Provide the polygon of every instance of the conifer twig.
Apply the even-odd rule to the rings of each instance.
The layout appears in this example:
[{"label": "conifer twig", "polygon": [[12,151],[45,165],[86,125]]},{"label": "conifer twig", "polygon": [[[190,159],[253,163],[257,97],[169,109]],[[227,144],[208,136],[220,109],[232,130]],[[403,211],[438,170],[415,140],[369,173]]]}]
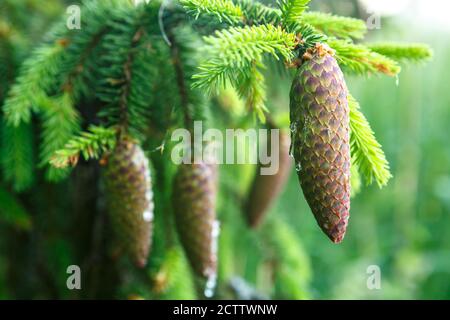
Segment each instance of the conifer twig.
[{"label": "conifer twig", "polygon": [[10,90],[9,95],[3,107],[4,114],[8,123],[17,126],[22,122],[29,122],[31,118],[31,113],[32,109],[38,109],[40,99],[47,96],[47,91],[52,88],[61,64],[63,53],[68,44],[67,39],[61,39],[48,45],[42,46],[35,51],[28,60],[26,60],[21,69],[20,74],[15,83]]},{"label": "conifer twig", "polygon": [[326,40],[330,47],[336,51],[336,57],[341,66],[347,71],[362,75],[377,73],[382,73],[390,76],[394,76],[400,73],[401,69],[397,62],[373,51],[362,45],[356,45],[347,40],[330,39]]},{"label": "conifer twig", "polygon": [[365,45],[374,52],[381,54],[397,61],[410,61],[417,62],[426,61],[432,58],[433,53],[430,47],[424,44],[402,44],[396,43],[385,42],[381,43],[369,43]]},{"label": "conifer twig", "polygon": [[122,93],[120,97],[119,107],[120,111],[120,125],[124,132],[128,131],[129,122],[128,103],[128,99],[131,91],[132,71],[132,65],[134,60],[135,54],[135,50],[133,50],[137,45],[144,34],[146,30],[142,27],[140,27],[133,36],[132,41],[131,48],[128,53],[126,60],[123,66],[124,83],[122,89]]},{"label": "conifer twig", "polygon": [[219,87],[224,86],[228,79],[234,84],[238,84],[238,74],[252,73],[252,66],[254,62],[261,62],[262,55],[266,53],[279,60],[279,55],[288,62],[293,56],[292,50],[297,46],[297,40],[295,35],[284,31],[279,27],[275,27],[271,25],[236,28],[231,28],[220,32],[216,32],[215,36],[206,38],[208,56],[199,68],[200,72],[194,76],[195,82],[194,86],[214,91]]},{"label": "conifer twig", "polygon": [[320,12],[311,11],[309,12],[305,12],[302,16],[302,21],[311,25],[312,27],[328,36],[339,38],[345,38],[362,39],[367,31],[366,23],[362,20],[353,18],[338,16]]},{"label": "conifer twig", "polygon": [[12,183],[14,190],[19,192],[27,189],[33,184],[35,176],[34,174],[35,164],[33,131],[33,127],[31,123],[21,123],[16,127],[7,123],[4,119],[1,124],[2,125],[0,139],[1,137],[1,147],[0,162],[2,166],[3,177],[7,181]]},{"label": "conifer twig", "polygon": [[225,21],[231,24],[237,24],[243,20],[243,15],[240,7],[236,5],[230,0],[180,0],[180,2],[184,7],[188,13],[193,14],[196,19],[198,18],[200,14],[204,14],[216,16],[220,21]]}]

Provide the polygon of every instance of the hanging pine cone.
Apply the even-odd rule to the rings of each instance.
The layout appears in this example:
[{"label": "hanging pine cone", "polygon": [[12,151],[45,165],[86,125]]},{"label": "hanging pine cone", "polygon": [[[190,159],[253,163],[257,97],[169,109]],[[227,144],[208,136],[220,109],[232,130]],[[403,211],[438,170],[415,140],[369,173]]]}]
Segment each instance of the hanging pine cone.
[{"label": "hanging pine cone", "polygon": [[137,266],[142,267],[146,265],[151,243],[153,223],[153,215],[154,207],[149,162],[140,146],[135,143],[129,138],[121,138],[112,154],[106,159],[107,163],[104,172],[105,190],[107,198],[108,209],[113,229],[123,247]]},{"label": "hanging pine cone", "polygon": [[173,191],[173,199],[176,224],[180,239],[192,268],[196,274],[207,281],[205,293],[208,295],[207,291],[211,291],[215,285],[217,269],[217,239],[219,231],[219,225],[216,219],[217,166],[203,162],[191,164],[181,164],[175,177]]},{"label": "hanging pine cone", "polygon": [[[261,175],[261,168],[271,166],[269,165],[258,164],[255,177],[253,181],[250,193],[248,197],[244,208],[248,225],[253,228],[257,228],[262,222],[266,214],[286,183],[292,166],[292,162],[289,153],[290,138],[288,134],[280,131],[279,138],[279,167],[277,172],[272,175]],[[267,143],[268,147],[268,154],[271,154],[270,145],[271,138],[269,134]]]},{"label": "hanging pine cone", "polygon": [[291,99],[290,110],[293,152],[299,179],[306,199],[320,227],[334,243],[338,243],[343,240],[348,222],[350,205],[350,159],[349,136],[349,110],[347,98],[347,88],[342,71],[340,69],[331,49],[319,44],[314,48],[308,51],[304,57],[304,62],[298,71],[292,86],[290,95]]}]

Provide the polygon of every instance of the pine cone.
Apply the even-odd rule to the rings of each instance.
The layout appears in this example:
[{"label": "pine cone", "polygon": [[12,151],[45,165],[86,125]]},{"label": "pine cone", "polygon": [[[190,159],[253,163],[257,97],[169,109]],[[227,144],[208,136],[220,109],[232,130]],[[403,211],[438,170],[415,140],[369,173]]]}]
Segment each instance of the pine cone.
[{"label": "pine cone", "polygon": [[107,159],[107,164],[104,173],[105,188],[112,227],[123,247],[137,266],[142,267],[146,265],[151,243],[153,223],[153,215],[154,207],[149,162],[140,146],[135,143],[129,138],[121,138],[118,142],[116,148]]},{"label": "pine cone", "polygon": [[[277,173],[273,175],[262,175],[260,169],[268,165],[259,164],[252,185],[250,193],[245,206],[245,210],[247,221],[250,227],[256,228],[261,224],[269,209],[280,193],[287,181],[292,166],[292,162],[289,153],[290,138],[288,134],[280,131],[279,140],[279,167]],[[271,154],[270,147],[270,134],[268,137],[269,154]]]},{"label": "pine cone", "polygon": [[215,164],[209,164],[202,162],[194,164],[181,164],[175,177],[173,189],[173,199],[176,224],[180,239],[191,266],[196,274],[203,279],[207,280],[206,289],[210,290],[215,286],[215,282],[217,269],[217,239],[219,230],[219,226],[216,217],[217,168]]},{"label": "pine cone", "polygon": [[348,222],[350,205],[350,159],[349,136],[349,110],[347,98],[348,92],[344,77],[330,49],[319,44],[304,55],[306,60],[300,68],[292,85],[290,110],[293,152],[299,179],[306,199],[320,227],[334,243],[338,243],[343,240]]}]

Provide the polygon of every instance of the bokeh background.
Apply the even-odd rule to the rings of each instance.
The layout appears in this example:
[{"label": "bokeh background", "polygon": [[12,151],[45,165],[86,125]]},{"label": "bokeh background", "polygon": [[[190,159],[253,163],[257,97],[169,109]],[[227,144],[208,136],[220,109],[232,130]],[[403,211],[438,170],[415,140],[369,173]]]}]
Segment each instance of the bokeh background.
[{"label": "bokeh background", "polygon": [[[342,244],[334,245],[321,233],[302,195],[294,170],[286,187],[260,230],[250,232],[242,219],[241,204],[251,181],[253,166],[223,166],[221,170],[221,193],[218,212],[222,225],[219,250],[220,260],[218,298],[269,297],[287,299],[450,299],[450,74],[450,21],[447,16],[450,8],[447,1],[406,0],[402,1],[365,0],[361,1],[336,1],[314,0],[311,5],[312,9],[366,19],[375,12],[381,14],[381,28],[369,31],[366,42],[395,40],[428,43],[434,50],[433,60],[426,63],[405,66],[397,80],[382,76],[362,77],[348,77],[348,85],[359,102],[390,162],[393,177],[387,187],[380,189],[376,186],[363,187],[352,201],[351,218],[346,237]],[[7,184],[2,184],[0,191],[0,299],[105,297],[124,298],[136,295],[154,299],[155,284],[161,275],[155,267],[150,266],[143,281],[142,275],[125,277],[120,288],[103,287],[94,294],[71,293],[65,288],[66,266],[77,263],[78,251],[88,246],[80,233],[73,237],[66,220],[70,205],[65,201],[36,199],[31,192],[11,198]],[[34,45],[40,41],[53,22],[62,16],[71,1],[45,0],[0,0],[0,40],[13,29],[15,33],[10,44],[0,46],[0,76],[3,81],[12,80],[18,67]],[[274,78],[270,83],[270,106],[284,108],[288,106],[289,81]],[[372,265],[380,266],[381,274],[381,290],[370,290],[367,286],[367,268]],[[59,186],[39,186],[48,193],[76,191],[78,174],[74,180]],[[162,295],[157,298],[191,298],[189,284],[180,285],[182,293]],[[15,50],[14,61],[6,60],[8,50]],[[0,102],[4,98],[7,87],[0,87]],[[55,205],[47,212],[49,200]],[[190,282],[181,276],[177,281]]]}]

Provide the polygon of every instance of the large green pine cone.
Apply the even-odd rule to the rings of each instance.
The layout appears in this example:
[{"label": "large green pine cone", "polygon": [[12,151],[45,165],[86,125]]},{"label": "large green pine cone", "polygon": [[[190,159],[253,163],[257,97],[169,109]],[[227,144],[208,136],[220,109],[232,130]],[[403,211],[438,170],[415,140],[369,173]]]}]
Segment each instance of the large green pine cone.
[{"label": "large green pine cone", "polygon": [[173,189],[173,200],[176,223],[178,234],[189,261],[195,273],[203,279],[208,280],[207,287],[214,287],[217,270],[217,239],[219,231],[219,227],[216,217],[217,170],[217,165],[202,162],[190,164],[181,164],[175,177]]},{"label": "large green pine cone", "polygon": [[304,195],[320,227],[334,243],[338,243],[343,240],[348,222],[350,206],[350,158],[349,135],[349,110],[347,98],[348,92],[344,77],[334,57],[328,52],[319,47],[312,53],[312,57],[301,66],[292,85],[290,110],[293,153],[296,163],[297,172]]},{"label": "large green pine cone", "polygon": [[136,265],[143,268],[146,265],[152,239],[154,206],[149,162],[140,146],[134,143],[131,139],[125,138],[121,138],[113,152],[107,160],[107,165],[104,171],[105,190],[107,198],[108,210],[113,229],[121,243],[122,246]]},{"label": "large green pine cone", "polygon": [[[256,173],[252,183],[251,189],[244,208],[247,222],[250,227],[255,228],[259,227],[273,204],[279,195],[287,181],[290,172],[292,168],[292,160],[289,155],[290,138],[288,134],[280,131],[279,138],[279,158],[278,156],[279,164],[278,171],[272,175],[261,175],[261,168],[265,166],[261,164],[258,165]],[[269,135],[268,142],[271,141]],[[269,152],[271,155],[271,151],[269,147]]]}]

